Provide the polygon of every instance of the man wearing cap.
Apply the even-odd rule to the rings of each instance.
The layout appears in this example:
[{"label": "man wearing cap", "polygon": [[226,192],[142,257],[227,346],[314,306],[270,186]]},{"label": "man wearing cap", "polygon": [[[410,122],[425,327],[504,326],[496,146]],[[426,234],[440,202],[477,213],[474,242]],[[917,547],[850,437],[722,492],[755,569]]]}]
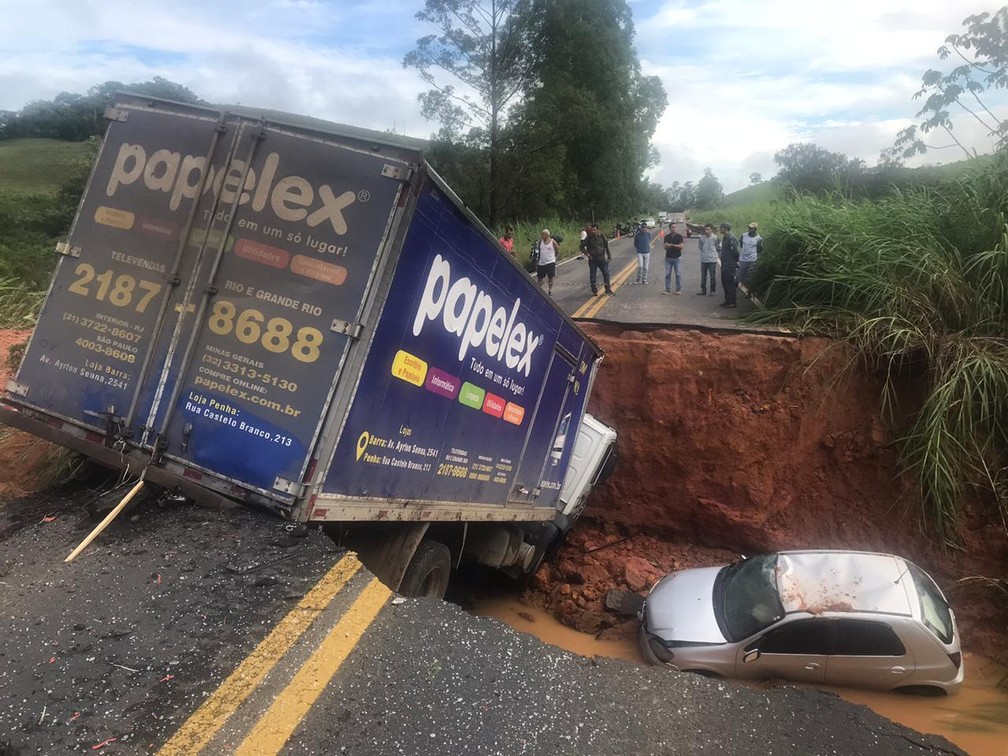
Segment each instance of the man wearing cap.
[{"label": "man wearing cap", "polygon": [[732,308],[736,308],[736,270],[739,260],[739,247],[738,240],[731,232],[731,224],[723,223],[719,226],[723,236],[721,246],[721,272],[722,288],[724,295],[724,302],[719,306]]},{"label": "man wearing cap", "polygon": [[609,263],[611,259],[611,255],[605,235],[599,234],[597,224],[593,223],[589,226],[586,238],[581,242],[580,249],[588,257],[589,267],[590,284],[593,295],[597,295],[597,271],[601,271],[606,294],[610,295],[614,294],[610,284]]},{"label": "man wearing cap", "polygon": [[651,236],[645,221],[642,220],[634,236],[634,245],[637,255],[637,272],[635,284],[648,284],[648,278],[649,264],[651,241]]},{"label": "man wearing cap", "polygon": [[746,285],[750,274],[757,261],[759,255],[762,251],[762,239],[757,233],[758,225],[755,221],[748,225],[747,233],[740,237],[739,241],[740,249],[738,275],[738,284]]}]

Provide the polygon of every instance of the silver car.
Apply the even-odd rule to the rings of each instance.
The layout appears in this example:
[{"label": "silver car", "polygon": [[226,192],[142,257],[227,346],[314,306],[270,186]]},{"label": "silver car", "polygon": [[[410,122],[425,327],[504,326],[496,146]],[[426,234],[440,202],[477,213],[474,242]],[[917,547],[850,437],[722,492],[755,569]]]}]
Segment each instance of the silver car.
[{"label": "silver car", "polygon": [[964,675],[959,637],[953,613],[936,583],[916,565],[895,555],[850,551],[793,551],[748,558],[727,566],[677,571],[663,578],[652,589],[641,611],[640,646],[644,657],[652,663],[711,676],[753,679],[782,678],[799,682],[915,692],[957,692]]}]

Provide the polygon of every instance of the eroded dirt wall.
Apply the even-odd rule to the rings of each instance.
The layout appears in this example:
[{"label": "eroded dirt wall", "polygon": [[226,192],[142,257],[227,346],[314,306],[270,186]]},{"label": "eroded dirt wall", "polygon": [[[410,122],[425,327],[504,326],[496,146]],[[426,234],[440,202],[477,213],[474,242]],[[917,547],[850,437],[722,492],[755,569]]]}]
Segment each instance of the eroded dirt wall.
[{"label": "eroded dirt wall", "polygon": [[[597,631],[617,622],[601,605],[608,587],[644,592],[653,580],[672,569],[720,563],[734,555],[792,548],[844,548],[894,552],[909,557],[930,571],[951,596],[967,643],[994,656],[1001,652],[1008,627],[1008,600],[995,591],[956,581],[971,576],[1008,577],[1008,536],[993,511],[966,501],[962,551],[944,551],[923,532],[916,491],[909,477],[897,475],[896,430],[880,418],[880,378],[861,368],[838,377],[850,355],[827,340],[676,330],[622,330],[616,327],[588,325],[587,329],[606,352],[593,395],[591,411],[619,431],[620,460],[610,480],[595,492],[584,517],[555,562],[535,583],[539,601],[582,630]],[[904,386],[904,412],[917,401]]]}]

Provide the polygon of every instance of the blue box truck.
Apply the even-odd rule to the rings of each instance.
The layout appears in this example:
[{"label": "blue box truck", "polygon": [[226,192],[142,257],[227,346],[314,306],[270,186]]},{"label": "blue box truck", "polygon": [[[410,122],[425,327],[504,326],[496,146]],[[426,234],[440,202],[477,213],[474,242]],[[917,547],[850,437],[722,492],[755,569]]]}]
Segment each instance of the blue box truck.
[{"label": "blue box truck", "polygon": [[58,265],[22,364],[0,399],[0,419],[157,486],[202,501],[236,501],[271,509],[292,522],[332,527],[391,588],[414,594],[442,594],[451,566],[464,556],[518,574],[535,569],[583,508],[585,493],[611,468],[615,433],[585,412],[602,353],[540,289],[427,164],[417,142],[292,117],[240,114],[124,95],[106,112],[109,126]]}]

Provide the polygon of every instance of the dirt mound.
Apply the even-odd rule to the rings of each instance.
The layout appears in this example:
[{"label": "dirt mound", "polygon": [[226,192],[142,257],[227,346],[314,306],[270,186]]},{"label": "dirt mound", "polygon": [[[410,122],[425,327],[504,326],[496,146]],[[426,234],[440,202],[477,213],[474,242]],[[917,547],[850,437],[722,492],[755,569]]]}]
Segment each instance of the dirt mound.
[{"label": "dirt mound", "polygon": [[[54,455],[56,447],[21,431],[0,426],[0,498],[21,496],[37,490],[38,470]],[[0,389],[4,386],[16,367],[16,363],[20,358],[21,350],[31,334],[31,330],[0,330]]]},{"label": "dirt mound", "polygon": [[[722,563],[739,555],[790,548],[843,548],[893,552],[906,556],[927,569],[947,591],[958,616],[966,645],[990,656],[1001,652],[1008,621],[1008,603],[995,591],[956,581],[971,576],[1008,576],[1008,539],[992,508],[965,503],[963,551],[945,551],[924,533],[913,481],[897,474],[896,432],[880,418],[880,378],[861,368],[837,378],[851,356],[826,340],[668,330],[623,330],[610,326],[594,326],[587,329],[605,351],[590,410],[619,430],[620,460],[610,480],[594,494],[583,519],[553,564],[542,570],[526,600],[552,609],[563,621],[585,631],[598,632],[621,622],[602,606],[608,588],[623,588],[644,593],[654,579],[673,569]],[[906,387],[901,392],[910,411],[916,400]]]}]

